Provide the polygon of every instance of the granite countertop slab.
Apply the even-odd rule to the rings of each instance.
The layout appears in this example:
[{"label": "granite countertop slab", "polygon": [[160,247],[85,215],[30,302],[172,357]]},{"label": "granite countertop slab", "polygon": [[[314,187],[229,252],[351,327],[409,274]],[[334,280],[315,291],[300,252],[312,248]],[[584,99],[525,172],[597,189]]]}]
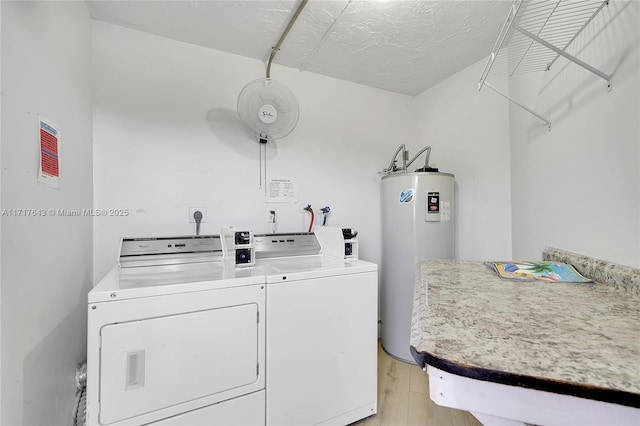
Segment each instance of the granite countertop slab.
[{"label": "granite countertop slab", "polygon": [[[623,287],[595,282],[590,284],[535,282],[519,282],[500,279],[489,267],[478,261],[433,260],[419,262],[414,294],[411,341],[413,355],[420,366],[427,364],[451,373],[478,379],[561,393],[636,407],[640,407],[640,297],[628,279]],[[631,276],[640,272],[629,267]]]},{"label": "granite countertop slab", "polygon": [[591,278],[599,283],[613,286],[617,290],[624,293],[632,293],[640,296],[640,270],[626,266],[582,255],[551,247],[547,247],[543,252],[542,256],[543,260],[562,262],[570,264],[584,276]]}]

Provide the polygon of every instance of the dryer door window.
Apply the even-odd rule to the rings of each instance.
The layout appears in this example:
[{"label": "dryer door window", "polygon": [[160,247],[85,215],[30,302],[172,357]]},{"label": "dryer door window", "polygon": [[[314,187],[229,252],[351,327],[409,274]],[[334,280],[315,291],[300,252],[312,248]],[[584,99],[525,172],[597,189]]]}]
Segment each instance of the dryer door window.
[{"label": "dryer door window", "polygon": [[101,330],[100,371],[100,424],[107,424],[123,420],[178,404],[251,384],[257,380],[258,342],[257,303],[240,305],[107,325]]}]

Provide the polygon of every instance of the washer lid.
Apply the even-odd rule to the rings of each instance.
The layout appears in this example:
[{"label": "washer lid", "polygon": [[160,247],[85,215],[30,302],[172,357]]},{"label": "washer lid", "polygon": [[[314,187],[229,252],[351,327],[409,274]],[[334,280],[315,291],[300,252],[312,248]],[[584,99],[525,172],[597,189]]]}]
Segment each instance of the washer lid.
[{"label": "washer lid", "polygon": [[184,293],[265,283],[264,274],[260,273],[254,268],[236,268],[233,263],[224,261],[196,263],[122,268],[116,267],[95,287],[88,294],[88,303],[104,302],[162,295]]},{"label": "washer lid", "polygon": [[266,276],[266,283],[272,283],[326,277],[339,275],[352,274],[377,271],[377,264],[359,260],[355,261],[348,260],[322,255],[314,255],[312,256],[298,256],[263,259],[256,260],[256,268]]}]

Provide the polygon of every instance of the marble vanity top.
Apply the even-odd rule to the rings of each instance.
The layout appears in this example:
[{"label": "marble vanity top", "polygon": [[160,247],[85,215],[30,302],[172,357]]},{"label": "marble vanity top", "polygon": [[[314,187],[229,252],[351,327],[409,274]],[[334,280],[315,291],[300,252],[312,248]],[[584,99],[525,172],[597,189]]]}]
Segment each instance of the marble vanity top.
[{"label": "marble vanity top", "polygon": [[639,270],[628,268],[623,272],[625,285],[599,282],[587,284],[536,282],[518,282],[500,279],[484,262],[433,260],[419,263],[414,294],[411,341],[412,353],[421,367],[428,364],[447,372],[472,378],[560,393],[640,408],[640,296],[635,286],[640,278]]}]

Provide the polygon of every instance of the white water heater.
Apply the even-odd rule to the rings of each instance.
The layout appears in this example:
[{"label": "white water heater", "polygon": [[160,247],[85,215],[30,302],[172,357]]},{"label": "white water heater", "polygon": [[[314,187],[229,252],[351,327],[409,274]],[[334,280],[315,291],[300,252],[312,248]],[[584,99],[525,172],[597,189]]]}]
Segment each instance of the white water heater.
[{"label": "white water heater", "polygon": [[381,339],[384,350],[392,356],[409,363],[415,363],[410,352],[410,335],[414,286],[418,261],[426,259],[454,259],[454,175],[435,171],[406,172],[406,170],[395,171],[382,178],[382,225],[383,231],[381,277]]}]

